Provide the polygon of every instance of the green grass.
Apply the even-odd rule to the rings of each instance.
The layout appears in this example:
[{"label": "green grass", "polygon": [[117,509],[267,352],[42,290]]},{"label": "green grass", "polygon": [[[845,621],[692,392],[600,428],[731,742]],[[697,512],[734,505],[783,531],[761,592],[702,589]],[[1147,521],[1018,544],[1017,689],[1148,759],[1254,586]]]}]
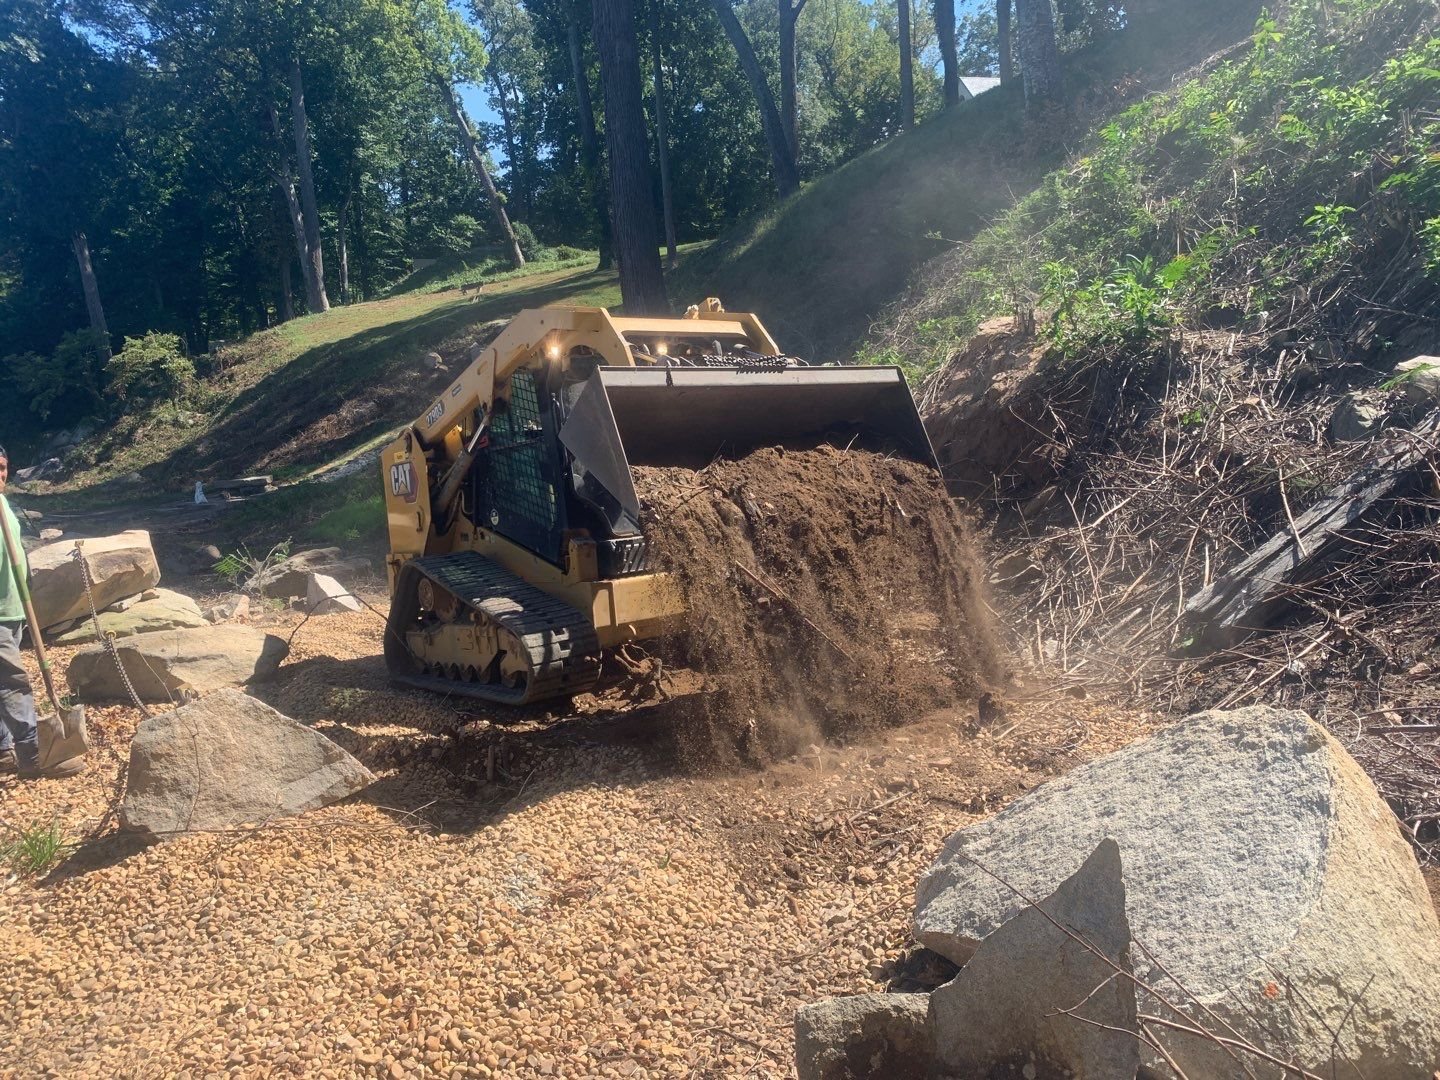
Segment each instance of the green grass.
[{"label": "green grass", "polygon": [[218,520],[231,547],[244,542],[253,550],[289,537],[304,545],[378,547],[385,543],[385,513],[377,465],[336,481],[304,480],[259,498],[252,499],[226,513]]},{"label": "green grass", "polygon": [[39,877],[57,865],[67,850],[75,845],[67,841],[62,827],[57,820],[45,825],[36,825],[21,829],[14,829],[14,838],[0,843],[0,860],[11,867],[12,871],[21,876]]},{"label": "green grass", "polygon": [[597,252],[561,245],[541,248],[528,259],[525,267],[518,269],[511,267],[509,258],[497,248],[486,248],[442,257],[431,265],[407,275],[388,290],[386,296],[391,297],[407,294],[427,294],[479,283],[489,284],[531,276],[537,273],[563,269],[571,269],[596,264]]}]

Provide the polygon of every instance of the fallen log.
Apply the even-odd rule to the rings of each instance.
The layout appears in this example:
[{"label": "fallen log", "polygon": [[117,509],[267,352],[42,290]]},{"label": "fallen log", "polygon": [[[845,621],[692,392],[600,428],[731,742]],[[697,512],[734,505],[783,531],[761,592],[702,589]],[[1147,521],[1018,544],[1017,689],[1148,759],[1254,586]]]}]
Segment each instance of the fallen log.
[{"label": "fallen log", "polygon": [[1304,586],[1346,559],[1349,538],[1382,520],[1395,503],[1435,480],[1434,458],[1440,433],[1440,411],[1432,412],[1409,431],[1377,444],[1378,455],[1351,477],[1303,513],[1287,521],[1287,527],[1270,538],[1234,568],[1191,596],[1184,607],[1183,624],[1192,634],[1181,651],[1189,655],[1200,655],[1233,646],[1251,634],[1267,629],[1296,606],[1296,598]]}]

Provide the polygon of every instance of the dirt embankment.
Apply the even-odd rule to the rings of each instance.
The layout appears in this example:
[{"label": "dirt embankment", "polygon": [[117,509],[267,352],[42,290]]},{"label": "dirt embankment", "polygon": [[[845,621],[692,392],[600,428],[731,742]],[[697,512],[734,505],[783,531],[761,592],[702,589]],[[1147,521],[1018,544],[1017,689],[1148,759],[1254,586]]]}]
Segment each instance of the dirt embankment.
[{"label": "dirt embankment", "polygon": [[968,523],[929,469],[912,461],[868,451],[824,446],[803,449],[765,448],[738,460],[715,460],[701,470],[642,468],[635,471],[654,559],[673,576],[691,615],[663,646],[679,663],[704,673],[710,691],[688,698],[690,750],[709,759],[734,753],[760,761],[788,755],[812,742],[906,719],[974,696],[1002,671],[982,593],[980,566]]}]

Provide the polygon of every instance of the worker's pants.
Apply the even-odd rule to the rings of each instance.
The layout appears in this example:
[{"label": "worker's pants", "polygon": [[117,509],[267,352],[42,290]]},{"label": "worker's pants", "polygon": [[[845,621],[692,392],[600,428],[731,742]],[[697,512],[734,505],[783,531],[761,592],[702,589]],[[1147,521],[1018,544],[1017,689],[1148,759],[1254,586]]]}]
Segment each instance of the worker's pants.
[{"label": "worker's pants", "polygon": [[0,721],[0,751],[14,749],[20,770],[32,770],[38,766],[39,752],[35,703],[29,678],[21,661],[20,645],[25,623],[0,623]]}]

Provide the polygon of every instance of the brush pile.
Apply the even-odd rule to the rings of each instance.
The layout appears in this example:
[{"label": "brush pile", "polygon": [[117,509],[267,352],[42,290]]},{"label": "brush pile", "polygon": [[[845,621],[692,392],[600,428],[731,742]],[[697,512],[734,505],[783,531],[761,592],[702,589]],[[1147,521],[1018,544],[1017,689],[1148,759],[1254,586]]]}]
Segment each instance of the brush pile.
[{"label": "brush pile", "polygon": [[[1433,473],[1440,451],[1416,408],[1414,388],[1305,348],[1275,348],[1265,336],[1197,330],[1172,339],[1170,354],[1143,360],[1106,356],[1110,380],[1128,367],[1129,384],[1119,392],[1085,396],[1057,369],[1043,401],[1028,406],[1055,419],[1046,429],[1053,469],[996,500],[995,584],[1017,648],[1046,679],[1080,694],[1085,686],[1154,701],[1172,715],[1256,703],[1300,708],[1326,723],[1367,770],[1423,852],[1440,856],[1440,637],[1433,615],[1440,597],[1440,508]],[[1223,648],[1203,649],[1190,605],[1197,595],[1273,537],[1298,537],[1307,512],[1406,440],[1421,449],[1431,481],[1353,522],[1319,571],[1286,588],[1287,613],[1261,631]],[[1337,435],[1337,420],[1356,399],[1374,407],[1373,432],[1361,437]],[[1295,562],[1314,554],[1314,541],[1301,540]],[[1028,386],[1046,391],[1044,378],[1032,377]]]},{"label": "brush pile", "polygon": [[813,448],[764,448],[738,460],[717,459],[702,469],[637,468],[635,472],[653,558],[679,588],[689,614],[662,647],[679,663],[704,674],[706,690],[687,699],[684,752],[767,761],[868,726],[904,722],[977,694],[1001,669],[982,592],[978,559],[967,522],[928,467],[897,457],[824,445]]}]

